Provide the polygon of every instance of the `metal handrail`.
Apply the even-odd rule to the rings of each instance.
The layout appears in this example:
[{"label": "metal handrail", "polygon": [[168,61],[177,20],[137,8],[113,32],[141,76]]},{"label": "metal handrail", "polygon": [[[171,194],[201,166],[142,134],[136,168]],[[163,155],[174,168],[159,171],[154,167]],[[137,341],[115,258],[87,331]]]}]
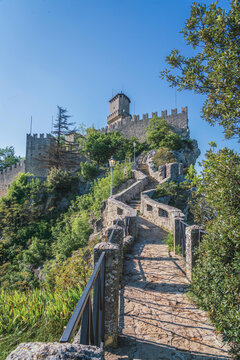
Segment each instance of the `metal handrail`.
[{"label": "metal handrail", "polygon": [[[80,344],[87,345],[94,345],[103,347],[104,339],[104,288],[105,281],[104,277],[105,269],[105,252],[103,252],[100,257],[78,303],[75,308],[73,313],[60,339],[60,343],[70,342],[71,339],[76,331],[81,319],[82,319],[80,335]],[[91,291],[93,288],[93,307],[91,300]]]}]

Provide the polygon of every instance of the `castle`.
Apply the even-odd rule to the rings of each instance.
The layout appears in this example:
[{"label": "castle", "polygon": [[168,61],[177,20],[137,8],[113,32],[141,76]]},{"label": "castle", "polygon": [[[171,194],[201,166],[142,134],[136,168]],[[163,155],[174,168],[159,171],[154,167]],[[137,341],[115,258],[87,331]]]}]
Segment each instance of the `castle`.
[{"label": "castle", "polygon": [[[119,93],[110,100],[110,114],[107,118],[107,127],[100,129],[104,133],[118,131],[122,133],[126,138],[136,137],[140,141],[142,142],[146,140],[146,128],[148,127],[150,119],[155,116],[159,116],[157,112],[153,112],[150,118],[147,113],[143,115],[141,119],[139,115],[130,115],[129,110],[130,104],[130,100],[124,93]],[[164,118],[174,132],[182,136],[182,138],[187,139],[189,138],[188,115],[188,111],[187,107],[183,107],[181,113],[177,113],[177,109],[172,109],[171,114],[167,115],[167,110],[161,112],[161,117]]]},{"label": "castle", "polygon": [[[149,124],[150,119],[155,116],[159,116],[157,112],[153,112],[151,118],[147,114],[143,114],[142,118],[138,115],[130,115],[130,98],[123,93],[118,93],[110,99],[110,114],[107,118],[107,126],[99,130],[103,133],[118,131],[122,133],[127,138],[136,137],[141,142],[146,141],[146,129]],[[31,173],[36,177],[44,179],[48,173],[47,167],[44,167],[40,160],[43,153],[47,153],[48,149],[50,148],[53,137],[51,134],[40,134],[39,136],[36,134],[27,134],[26,143],[26,160],[10,167],[0,172],[0,196],[4,196],[7,192],[9,186],[18,173],[22,173],[27,172]],[[185,139],[189,139],[188,114],[187,107],[183,107],[181,113],[178,113],[176,109],[171,110],[171,114],[168,115],[166,110],[161,112],[161,117],[165,119],[173,131],[180,135]]]}]

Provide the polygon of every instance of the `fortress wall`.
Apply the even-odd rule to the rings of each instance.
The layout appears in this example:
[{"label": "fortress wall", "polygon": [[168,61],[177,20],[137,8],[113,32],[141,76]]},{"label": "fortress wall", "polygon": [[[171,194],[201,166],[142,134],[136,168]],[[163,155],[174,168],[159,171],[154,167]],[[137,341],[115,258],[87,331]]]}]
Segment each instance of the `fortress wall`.
[{"label": "fortress wall", "polygon": [[[48,174],[48,169],[49,165],[47,159],[48,153],[52,142],[54,138],[51,134],[40,134],[39,136],[36,134],[31,135],[27,133],[26,150],[26,171],[34,175],[34,177],[42,178],[46,178]],[[70,153],[66,155],[66,170],[74,170],[79,167],[80,162],[86,162],[86,157],[80,154],[76,154],[72,153],[76,150],[76,146],[74,142],[74,137],[69,135],[68,140],[69,142],[73,141],[74,145],[68,144],[67,147]]]},{"label": "fortress wall", "polygon": [[18,163],[7,168],[0,172],[0,197],[3,196],[5,196],[7,193],[8,187],[9,187],[11,183],[19,173],[24,173],[25,171],[25,160]]},{"label": "fortress wall", "polygon": [[32,134],[34,135],[27,134],[26,145],[26,172],[28,172],[34,174],[34,176],[39,177],[46,177],[48,173],[48,170],[46,166],[46,162],[40,161],[41,156],[45,155],[46,152],[49,148],[51,143],[52,135],[50,134],[46,134],[46,137],[43,133],[38,136],[37,134]]},{"label": "fortress wall", "polygon": [[[127,138],[136,137],[142,142],[146,140],[146,129],[149,124],[150,119],[154,116],[158,116],[158,112],[154,112],[150,118],[147,114],[143,114],[142,119],[140,119],[139,115],[134,115],[131,117],[127,117],[120,120],[100,130],[104,133],[109,132],[119,131]],[[181,113],[177,113],[177,109],[172,109],[170,114],[168,115],[166,110],[161,112],[161,117],[163,117],[170,126],[173,131],[185,138],[189,138],[188,118],[188,114],[187,107],[183,107]]]}]

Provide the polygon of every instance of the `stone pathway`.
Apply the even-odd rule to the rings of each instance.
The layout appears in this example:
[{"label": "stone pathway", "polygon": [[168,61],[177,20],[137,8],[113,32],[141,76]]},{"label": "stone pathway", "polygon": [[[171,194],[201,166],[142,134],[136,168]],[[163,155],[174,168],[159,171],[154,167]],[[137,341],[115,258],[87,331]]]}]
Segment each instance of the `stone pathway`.
[{"label": "stone pathway", "polygon": [[221,336],[217,335],[213,327],[204,312],[191,303],[185,294],[188,286],[188,281],[183,272],[183,262],[177,257],[169,257],[168,248],[161,240],[167,235],[164,231],[142,217],[139,217],[139,238],[131,253],[125,256],[123,281],[120,299],[119,347],[115,349],[107,349],[104,358],[108,360],[125,359],[190,360],[231,359],[221,341]]}]

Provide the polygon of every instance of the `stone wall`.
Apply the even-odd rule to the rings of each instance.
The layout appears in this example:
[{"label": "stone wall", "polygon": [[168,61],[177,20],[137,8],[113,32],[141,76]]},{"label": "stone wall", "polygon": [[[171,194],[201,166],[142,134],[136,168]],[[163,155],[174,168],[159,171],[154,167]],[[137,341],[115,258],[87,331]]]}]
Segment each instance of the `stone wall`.
[{"label": "stone wall", "polygon": [[[28,172],[39,178],[46,178],[48,174],[49,165],[47,159],[48,153],[54,139],[51,134],[40,134],[39,136],[36,134],[31,135],[27,133],[26,146],[26,172]],[[74,170],[78,168],[81,161],[85,162],[87,158],[77,153],[76,154],[69,152],[66,157],[66,170]],[[70,151],[72,150],[76,151],[76,144],[72,145],[68,143],[67,147]],[[75,139],[75,135],[70,135],[72,136],[68,136],[68,141],[74,143]]]},{"label": "stone wall", "polygon": [[126,217],[137,217],[137,211],[125,203],[136,197],[136,195],[142,192],[148,181],[148,177],[146,175],[139,171],[134,170],[134,176],[137,181],[129,187],[121,192],[115,195],[107,200],[107,205],[104,212],[103,216],[104,218],[104,222],[107,226],[111,225],[116,218],[122,219]]},{"label": "stone wall", "polygon": [[[104,133],[118,131],[119,131],[127,138],[136,137],[142,142],[146,140],[146,128],[148,127],[150,119],[154,116],[158,116],[158,112],[154,112],[150,118],[147,113],[143,115],[141,120],[139,115],[135,115],[127,117],[114,123],[100,130]],[[161,112],[160,116],[164,118],[168,124],[169,124],[173,131],[180,135],[184,138],[189,138],[188,117],[188,111],[187,107],[183,107],[181,113],[177,113],[177,109],[172,109],[170,114],[168,115],[166,110]]]},{"label": "stone wall", "polygon": [[166,229],[170,231],[174,231],[175,222],[175,218],[180,218],[184,219],[184,215],[181,210],[176,208],[159,202],[152,199],[151,197],[156,189],[151,189],[141,193],[141,211],[144,216],[157,225]]},{"label": "stone wall", "polygon": [[22,161],[18,163],[7,168],[0,172],[0,197],[3,196],[5,196],[7,194],[8,188],[13,180],[14,180],[19,173],[24,173],[25,171],[25,161]]},{"label": "stone wall", "polygon": [[41,156],[46,156],[45,154],[51,146],[51,142],[53,138],[51,134],[46,134],[46,137],[44,134],[40,134],[39,138],[37,134],[32,134],[34,135],[27,134],[26,143],[26,172],[28,172],[32,174],[37,177],[47,177],[48,171],[47,167],[47,163],[45,161],[44,163],[40,160]]}]

